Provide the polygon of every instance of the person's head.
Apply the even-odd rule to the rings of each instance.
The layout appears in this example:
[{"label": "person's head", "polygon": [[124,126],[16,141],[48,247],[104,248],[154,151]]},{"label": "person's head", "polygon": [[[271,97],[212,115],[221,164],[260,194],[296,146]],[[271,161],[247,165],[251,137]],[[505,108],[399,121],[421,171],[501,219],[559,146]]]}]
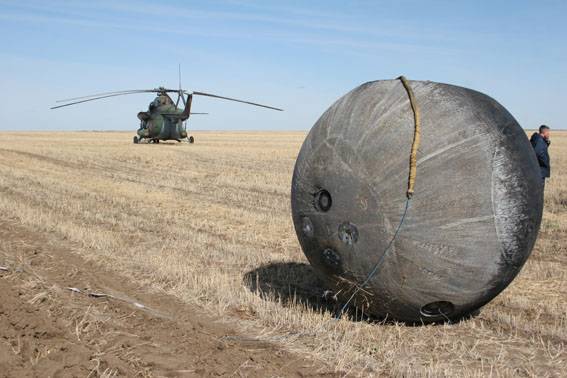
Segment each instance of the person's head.
[{"label": "person's head", "polygon": [[541,125],[539,128],[539,133],[543,138],[548,139],[549,139],[550,135],[550,129],[549,127],[545,125]]}]

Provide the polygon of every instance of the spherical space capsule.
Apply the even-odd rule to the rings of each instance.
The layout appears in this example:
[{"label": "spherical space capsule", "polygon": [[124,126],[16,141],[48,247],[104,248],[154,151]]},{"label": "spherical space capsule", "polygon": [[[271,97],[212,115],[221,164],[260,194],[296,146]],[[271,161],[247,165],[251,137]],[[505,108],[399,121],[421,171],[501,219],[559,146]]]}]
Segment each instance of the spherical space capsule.
[{"label": "spherical space capsule", "polygon": [[400,79],[365,83],[341,98],[326,111],[316,123],[305,140],[296,163],[292,185],[292,216],[301,247],[317,273],[337,292],[344,304],[356,292],[351,304],[377,317],[407,322],[428,322],[459,318],[486,304],[505,288],[519,272],[533,248],[541,221],[543,202],[542,181],[535,156],[524,132],[509,112],[492,98],[470,89],[444,84],[422,81],[409,82],[420,110],[421,142],[417,155],[415,190],[396,239],[394,235],[405,210],[410,153],[415,131],[414,116],[408,95]]}]

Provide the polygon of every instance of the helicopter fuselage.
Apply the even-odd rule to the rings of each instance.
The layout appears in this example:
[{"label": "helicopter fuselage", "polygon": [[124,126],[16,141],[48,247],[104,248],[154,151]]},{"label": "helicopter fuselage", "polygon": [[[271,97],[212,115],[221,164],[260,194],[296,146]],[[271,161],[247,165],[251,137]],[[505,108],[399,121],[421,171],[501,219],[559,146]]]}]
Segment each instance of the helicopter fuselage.
[{"label": "helicopter fuselage", "polygon": [[[181,88],[181,79],[179,89],[169,89],[162,87],[151,89],[146,89],[128,90],[100,93],[96,94],[71,98],[57,101],[64,104],[51,107],[51,110],[78,104],[112,97],[145,93],[156,93],[157,97],[150,103],[147,111],[142,111],[137,114],[140,121],[140,126],[132,141],[136,144],[142,141],[154,143],[167,140],[175,140],[179,142],[186,138],[189,143],[194,143],[194,136],[188,136],[186,128],[186,122],[191,114],[209,114],[207,113],[191,113],[191,107],[193,96],[202,96],[247,104],[279,111],[283,111],[283,109],[244,100],[208,93],[196,91],[187,91]],[[177,101],[174,103],[168,93],[177,93]],[[182,111],[178,106],[181,99],[184,108]]]},{"label": "helicopter fuselage", "polygon": [[[189,114],[188,109],[180,110],[173,102],[169,96],[165,94],[157,96],[150,104],[147,111],[137,113],[140,120],[140,127],[137,131],[138,141],[145,139],[149,142],[172,140],[180,141],[187,138],[187,134],[185,122]],[[187,102],[186,107],[190,107],[190,102]]]}]

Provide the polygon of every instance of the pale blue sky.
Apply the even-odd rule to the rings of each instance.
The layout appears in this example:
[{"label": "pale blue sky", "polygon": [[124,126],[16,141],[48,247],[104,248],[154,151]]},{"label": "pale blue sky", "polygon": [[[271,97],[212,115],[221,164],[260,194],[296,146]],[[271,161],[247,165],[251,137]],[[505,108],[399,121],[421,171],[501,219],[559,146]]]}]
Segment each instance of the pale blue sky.
[{"label": "pale blue sky", "polygon": [[209,116],[192,116],[190,129],[309,129],[325,109],[339,97],[357,85],[370,80],[393,78],[403,74],[412,79],[432,80],[470,87],[488,94],[503,104],[525,128],[533,128],[544,122],[554,128],[567,128],[564,111],[567,100],[567,1],[537,1],[247,1],[243,0],[207,1],[6,1],[0,0],[0,88],[0,130],[40,129],[104,129],[135,130],[138,125],[136,113],[146,108],[152,97],[148,95],[127,96],[50,111],[56,99],[113,90],[177,86],[177,64],[182,63],[184,88],[247,99],[285,108],[282,113],[206,98],[196,98],[193,111],[210,112]]}]

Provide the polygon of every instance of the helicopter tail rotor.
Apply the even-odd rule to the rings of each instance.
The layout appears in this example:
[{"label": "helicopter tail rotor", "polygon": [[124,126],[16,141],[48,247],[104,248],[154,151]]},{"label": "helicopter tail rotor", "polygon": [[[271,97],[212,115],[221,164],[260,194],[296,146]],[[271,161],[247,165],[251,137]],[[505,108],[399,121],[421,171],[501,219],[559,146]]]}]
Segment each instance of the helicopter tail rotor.
[{"label": "helicopter tail rotor", "polygon": [[178,68],[178,82],[179,86],[178,95],[175,105],[176,110],[177,109],[179,104],[180,99],[183,99],[183,103],[185,106],[185,100],[183,96],[183,93],[181,81],[181,66],[179,63]]}]

